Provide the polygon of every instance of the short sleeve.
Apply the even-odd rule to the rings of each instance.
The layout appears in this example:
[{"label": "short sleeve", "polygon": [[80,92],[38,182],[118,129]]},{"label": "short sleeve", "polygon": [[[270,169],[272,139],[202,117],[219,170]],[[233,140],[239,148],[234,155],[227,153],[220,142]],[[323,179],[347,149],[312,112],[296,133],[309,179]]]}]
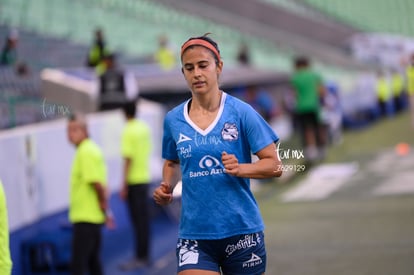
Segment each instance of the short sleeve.
[{"label": "short sleeve", "polygon": [[162,151],[162,158],[169,160],[179,160],[176,149],[176,144],[171,131],[171,122],[170,116],[169,117],[168,114],[164,120],[163,130]]},{"label": "short sleeve", "polygon": [[104,164],[102,156],[99,151],[95,150],[89,150],[83,153],[81,164],[82,174],[84,178],[84,182],[86,182],[90,184],[98,182],[100,183],[104,183],[105,179]]},{"label": "short sleeve", "polygon": [[256,112],[251,106],[247,106],[246,111],[243,116],[243,124],[245,128],[247,138],[252,152],[255,154],[262,149],[270,144],[275,143],[280,139],[270,126],[259,113]]},{"label": "short sleeve", "polygon": [[121,153],[124,158],[131,158],[134,153],[134,147],[133,140],[130,134],[129,136],[127,131],[124,131],[122,135],[121,142]]}]

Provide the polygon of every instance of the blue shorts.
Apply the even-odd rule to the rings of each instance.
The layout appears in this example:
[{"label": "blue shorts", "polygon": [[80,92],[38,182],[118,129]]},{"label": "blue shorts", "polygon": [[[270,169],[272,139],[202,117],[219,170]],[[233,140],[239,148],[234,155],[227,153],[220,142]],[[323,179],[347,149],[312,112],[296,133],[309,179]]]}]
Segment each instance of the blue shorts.
[{"label": "blue shorts", "polygon": [[190,269],[196,269],[214,271],[218,272],[222,271],[224,275],[240,275],[244,274],[253,275],[260,275],[265,272],[266,264],[266,253],[264,241],[264,235],[262,231],[257,233],[238,235],[227,238],[215,240],[196,240],[178,239],[176,252],[177,256],[177,268],[178,272]]}]

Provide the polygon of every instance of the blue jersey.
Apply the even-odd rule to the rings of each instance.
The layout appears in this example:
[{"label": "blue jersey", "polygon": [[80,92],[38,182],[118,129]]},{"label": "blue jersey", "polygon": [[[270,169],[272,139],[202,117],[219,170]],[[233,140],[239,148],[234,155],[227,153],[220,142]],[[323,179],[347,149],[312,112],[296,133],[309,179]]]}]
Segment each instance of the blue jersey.
[{"label": "blue jersey", "polygon": [[225,174],[221,158],[222,151],[235,155],[240,163],[251,163],[251,153],[255,153],[269,145],[278,141],[278,137],[262,117],[248,104],[223,92],[219,111],[216,118],[206,130],[201,129],[189,119],[188,110],[189,101],[185,102],[171,110],[165,117],[162,151],[163,158],[169,160],[179,160],[182,173],[182,206],[179,237],[187,239],[220,239],[239,234],[247,234],[262,231],[264,226],[258,206],[250,189],[250,179]]}]

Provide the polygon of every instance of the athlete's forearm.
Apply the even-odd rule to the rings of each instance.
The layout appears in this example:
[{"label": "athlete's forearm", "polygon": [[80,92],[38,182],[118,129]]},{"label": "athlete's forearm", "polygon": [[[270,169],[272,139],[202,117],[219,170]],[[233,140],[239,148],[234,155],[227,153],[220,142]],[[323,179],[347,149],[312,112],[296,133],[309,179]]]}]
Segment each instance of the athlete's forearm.
[{"label": "athlete's forearm", "polygon": [[226,152],[222,152],[222,162],[224,166],[225,171],[229,174],[234,176],[248,178],[254,178],[261,179],[281,176],[282,172],[281,166],[281,162],[277,154],[275,144],[272,143],[256,153],[259,160],[253,163],[239,163],[237,157],[233,154],[229,154]]},{"label": "athlete's forearm", "polygon": [[238,176],[241,177],[249,178],[262,179],[276,177],[280,177],[282,173],[281,166],[281,162],[277,159],[269,158],[261,159],[254,163],[249,163],[239,164],[239,172]]},{"label": "athlete's forearm", "polygon": [[171,191],[173,190],[179,180],[181,176],[180,170],[179,163],[178,161],[167,160],[164,162],[163,169],[163,182],[164,182],[168,183],[171,187]]}]

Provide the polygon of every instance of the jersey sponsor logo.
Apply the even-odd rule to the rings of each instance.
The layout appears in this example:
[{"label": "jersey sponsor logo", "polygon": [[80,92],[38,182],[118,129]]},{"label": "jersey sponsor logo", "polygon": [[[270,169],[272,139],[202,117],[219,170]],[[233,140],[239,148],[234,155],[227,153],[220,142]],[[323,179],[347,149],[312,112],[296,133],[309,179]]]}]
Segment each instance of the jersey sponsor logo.
[{"label": "jersey sponsor logo", "polygon": [[189,172],[189,176],[190,178],[206,176],[218,174],[222,174],[223,173],[223,169],[219,160],[216,158],[209,155],[205,155],[199,162],[199,167],[203,170],[199,171],[191,171]]},{"label": "jersey sponsor logo", "polygon": [[182,142],[189,141],[193,140],[191,138],[181,133],[180,132],[179,138],[177,142],[177,144],[181,143]]},{"label": "jersey sponsor logo", "polygon": [[177,246],[179,249],[178,258],[179,266],[181,266],[189,264],[198,264],[199,255],[198,248],[198,242],[194,240],[180,240],[179,244]]},{"label": "jersey sponsor logo", "polygon": [[234,141],[238,139],[239,132],[237,127],[236,124],[232,123],[225,123],[221,133],[222,135],[223,140],[230,141]]},{"label": "jersey sponsor logo", "polygon": [[215,158],[209,155],[205,155],[199,162],[199,167],[202,168],[207,168],[216,167],[220,165],[220,162]]},{"label": "jersey sponsor logo", "polygon": [[222,140],[223,139],[219,136],[210,135],[208,136],[197,135],[197,133],[196,131],[194,138],[194,142],[197,147],[205,145],[218,145],[223,143]]},{"label": "jersey sponsor logo", "polygon": [[188,147],[184,147],[184,146],[179,148],[178,151],[179,149],[179,154],[184,158],[190,158],[192,156],[191,152],[192,154],[192,149],[191,145],[186,146]]},{"label": "jersey sponsor logo", "polygon": [[243,262],[242,268],[249,268],[254,267],[263,263],[262,259],[258,256],[255,254],[253,252],[251,258],[247,261]]},{"label": "jersey sponsor logo", "polygon": [[[250,234],[245,235],[243,239],[241,239],[235,244],[230,244],[226,247],[225,251],[229,257],[231,255],[238,250],[254,247],[259,243],[260,245],[261,240],[259,234],[255,233],[257,234]],[[256,239],[255,240],[255,235],[256,235]]]}]

